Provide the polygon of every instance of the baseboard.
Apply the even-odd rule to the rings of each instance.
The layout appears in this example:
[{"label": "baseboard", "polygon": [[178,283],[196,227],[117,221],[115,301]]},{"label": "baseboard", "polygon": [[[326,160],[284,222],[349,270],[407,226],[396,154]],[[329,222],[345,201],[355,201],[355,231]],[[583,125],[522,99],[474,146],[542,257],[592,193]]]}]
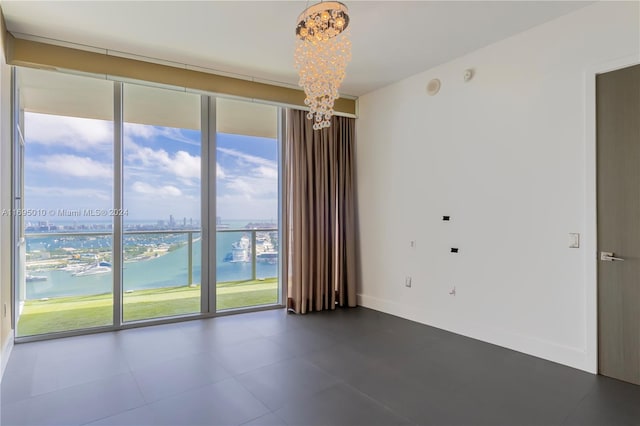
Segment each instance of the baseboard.
[{"label": "baseboard", "polygon": [[474,324],[457,325],[445,324],[434,321],[424,321],[424,310],[383,299],[363,294],[357,294],[358,305],[448,331],[457,334],[537,357],[591,373],[594,373],[587,358],[586,348],[578,348],[562,345],[549,341],[525,335],[511,333],[501,330],[479,327]]},{"label": "baseboard", "polygon": [[9,335],[6,340],[6,342],[2,348],[2,352],[0,354],[0,359],[1,363],[0,368],[0,383],[4,375],[5,370],[14,344],[13,330]]}]

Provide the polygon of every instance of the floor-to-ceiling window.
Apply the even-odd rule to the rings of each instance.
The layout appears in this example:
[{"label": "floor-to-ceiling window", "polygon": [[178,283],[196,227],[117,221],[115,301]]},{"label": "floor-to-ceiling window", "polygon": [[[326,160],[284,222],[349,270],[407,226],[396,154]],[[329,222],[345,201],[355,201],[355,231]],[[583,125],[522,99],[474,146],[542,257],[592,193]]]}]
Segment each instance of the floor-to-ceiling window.
[{"label": "floor-to-ceiling window", "polygon": [[201,118],[199,95],[126,83],[123,87],[123,246],[123,321],[130,321],[197,313],[201,311]]},{"label": "floor-to-ceiling window", "polygon": [[15,251],[15,285],[18,337],[70,332],[99,327],[115,329],[137,321],[189,315],[210,315],[222,310],[280,304],[279,265],[279,160],[278,107],[168,89],[32,69],[16,70],[19,99],[16,117],[19,130],[14,146],[23,150],[24,160],[14,159],[15,180],[14,203],[22,220],[15,222],[17,239],[24,237],[23,249]]},{"label": "floor-to-ceiling window", "polygon": [[23,173],[15,187],[22,188],[19,208],[11,213],[21,217],[24,252],[19,254],[16,290],[18,309],[17,336],[25,336],[113,325],[112,271],[111,264],[113,236],[112,217],[109,212],[113,205],[113,83],[109,81],[26,69],[19,72],[23,151]]},{"label": "floor-to-ceiling window", "polygon": [[277,122],[278,112],[275,106],[218,98],[216,109],[217,116],[216,141],[217,232],[216,243],[216,304],[218,310],[241,308],[258,305],[274,304],[278,302],[279,263],[278,182],[279,171]]}]

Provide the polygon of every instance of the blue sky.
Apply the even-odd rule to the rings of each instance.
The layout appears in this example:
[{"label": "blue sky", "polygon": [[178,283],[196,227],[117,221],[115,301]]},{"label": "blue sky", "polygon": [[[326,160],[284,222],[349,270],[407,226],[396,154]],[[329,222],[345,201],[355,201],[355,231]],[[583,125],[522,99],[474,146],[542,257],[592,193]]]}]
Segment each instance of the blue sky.
[{"label": "blue sky", "polygon": [[[113,124],[107,121],[31,113],[25,113],[25,209],[108,209],[112,207]],[[200,220],[200,131],[125,123],[124,132],[124,206],[129,209],[125,220],[168,220],[170,213],[179,222],[184,218]],[[277,220],[277,140],[226,134],[217,134],[217,185],[218,215],[225,220],[252,219]],[[44,219],[27,218],[27,222]],[[48,217],[49,221],[56,222],[56,218]]]}]

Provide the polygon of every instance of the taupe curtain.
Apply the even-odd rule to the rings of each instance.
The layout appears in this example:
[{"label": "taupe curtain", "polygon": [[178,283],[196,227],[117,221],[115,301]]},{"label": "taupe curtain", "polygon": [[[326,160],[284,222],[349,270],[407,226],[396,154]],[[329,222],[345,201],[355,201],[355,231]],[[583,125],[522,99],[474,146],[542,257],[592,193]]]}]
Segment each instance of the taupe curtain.
[{"label": "taupe curtain", "polygon": [[355,173],[355,119],[333,116],[330,127],[317,131],[312,129],[313,121],[306,119],[306,111],[287,110],[287,129],[284,148],[283,193],[283,239],[281,246],[288,287],[288,308],[298,313],[331,309],[337,306],[356,306],[357,264]]}]

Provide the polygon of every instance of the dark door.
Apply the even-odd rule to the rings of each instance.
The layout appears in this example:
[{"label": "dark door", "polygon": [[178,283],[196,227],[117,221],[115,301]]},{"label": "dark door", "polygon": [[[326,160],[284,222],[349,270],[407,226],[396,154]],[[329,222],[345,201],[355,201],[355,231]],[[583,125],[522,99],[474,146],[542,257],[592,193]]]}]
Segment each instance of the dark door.
[{"label": "dark door", "polygon": [[596,77],[597,127],[597,183],[598,257],[598,302],[599,370],[600,374],[640,385],[640,64],[600,75]]}]

